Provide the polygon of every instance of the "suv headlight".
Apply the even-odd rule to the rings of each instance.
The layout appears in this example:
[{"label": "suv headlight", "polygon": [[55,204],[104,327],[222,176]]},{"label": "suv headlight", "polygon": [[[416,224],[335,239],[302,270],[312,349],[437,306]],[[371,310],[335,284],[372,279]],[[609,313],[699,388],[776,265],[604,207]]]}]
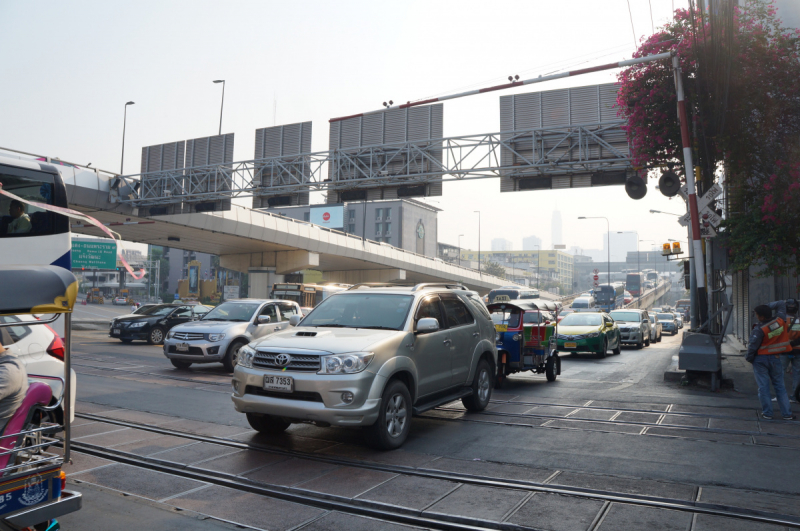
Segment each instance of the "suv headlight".
[{"label": "suv headlight", "polygon": [[349,353],[333,355],[326,355],[321,357],[321,367],[318,374],[351,374],[363,371],[369,365],[375,354],[371,352],[356,352],[354,353]]},{"label": "suv headlight", "polygon": [[215,333],[211,334],[207,334],[207,340],[213,342],[221,341],[225,338],[225,334],[223,333]]},{"label": "suv headlight", "polygon": [[144,327],[147,323],[144,321],[138,321],[140,322],[135,322],[129,325],[129,328],[139,328]]},{"label": "suv headlight", "polygon": [[171,330],[167,333],[166,337],[167,339],[171,339],[174,335],[176,333],[172,330]]},{"label": "suv headlight", "polygon": [[600,336],[600,333],[598,332],[594,332],[587,335],[588,338],[596,338]]},{"label": "suv headlight", "polygon": [[239,350],[237,362],[238,365],[247,368],[252,368],[253,359],[256,353],[255,349],[254,349],[248,345],[245,345]]}]

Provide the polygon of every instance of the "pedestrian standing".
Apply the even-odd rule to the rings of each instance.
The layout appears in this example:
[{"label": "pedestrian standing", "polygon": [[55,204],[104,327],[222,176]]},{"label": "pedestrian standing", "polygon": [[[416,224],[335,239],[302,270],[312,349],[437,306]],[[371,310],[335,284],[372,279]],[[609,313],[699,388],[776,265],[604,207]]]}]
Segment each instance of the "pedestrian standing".
[{"label": "pedestrian standing", "polygon": [[136,311],[137,307],[138,306],[134,303],[132,303],[131,308],[131,313],[134,313]]},{"label": "pedestrian standing", "polygon": [[[792,414],[788,396],[784,383],[783,371],[780,356],[793,350],[790,344],[786,323],[787,318],[785,301],[778,301],[765,305],[759,305],[754,310],[760,324],[754,328],[749,340],[746,360],[753,364],[754,375],[758,386],[758,393],[762,408],[762,417],[770,421],[773,417],[773,410],[770,395],[770,382],[774,389],[779,407],[784,420],[791,420],[795,418]],[[773,320],[772,315],[772,310],[776,310],[777,315]]]},{"label": "pedestrian standing", "polygon": [[787,326],[787,333],[793,350],[789,353],[781,356],[783,371],[788,373],[791,367],[792,385],[789,391],[790,402],[797,402],[800,398],[800,365],[800,303],[795,299],[786,299]]}]

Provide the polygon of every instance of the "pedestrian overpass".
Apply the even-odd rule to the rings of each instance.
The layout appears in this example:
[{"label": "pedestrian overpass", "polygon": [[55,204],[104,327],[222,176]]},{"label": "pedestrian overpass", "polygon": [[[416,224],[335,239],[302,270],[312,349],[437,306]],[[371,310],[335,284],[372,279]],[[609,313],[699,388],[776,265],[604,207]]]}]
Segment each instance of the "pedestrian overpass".
[{"label": "pedestrian overpass", "polygon": [[[283,280],[282,275],[308,269],[320,270],[325,280],[345,283],[401,281],[410,283],[429,282],[457,282],[482,293],[510,283],[504,279],[401,249],[286,217],[233,204],[230,210],[204,213],[198,212],[142,217],[135,206],[119,202],[112,202],[112,188],[117,178],[114,174],[86,167],[62,165],[60,169],[64,178],[70,207],[94,217],[118,233],[125,240],[220,255],[220,266],[250,274],[250,297],[266,297],[272,284]],[[104,234],[92,225],[73,225],[73,232],[97,236]],[[543,298],[557,298],[544,293]]]}]

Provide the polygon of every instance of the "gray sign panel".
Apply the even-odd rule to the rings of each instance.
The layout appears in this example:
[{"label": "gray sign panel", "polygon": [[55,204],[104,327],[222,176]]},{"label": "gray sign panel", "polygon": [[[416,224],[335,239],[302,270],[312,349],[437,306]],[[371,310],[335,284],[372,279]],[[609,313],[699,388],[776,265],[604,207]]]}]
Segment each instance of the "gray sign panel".
[{"label": "gray sign panel", "polygon": [[[143,189],[143,196],[150,197],[168,197],[177,196],[182,193],[183,181],[182,177],[170,179],[164,179],[161,172],[179,170],[184,168],[185,152],[185,140],[157,145],[142,147],[141,170],[141,185]],[[163,213],[179,213],[181,209],[181,202],[162,208]],[[142,215],[147,215],[149,211],[143,211]]]},{"label": "gray sign panel", "polygon": [[[501,138],[508,146],[501,149],[501,162],[503,166],[522,166],[522,170],[502,170],[501,175],[501,192],[524,190],[582,187],[624,183],[630,164],[620,160],[629,157],[630,149],[615,108],[618,87],[617,83],[604,84],[505,96],[500,97]],[[573,170],[561,172],[545,165],[581,160],[590,162],[593,169],[582,172]],[[546,167],[539,169],[529,167],[538,164]]]},{"label": "gray sign panel", "polygon": [[277,164],[270,163],[260,164],[256,163],[256,174],[254,178],[263,188],[260,195],[253,196],[253,208],[266,208],[272,206],[309,205],[309,193],[305,191],[292,193],[269,194],[270,187],[296,183],[300,179],[308,179],[310,173],[308,165],[296,164],[297,156],[311,151],[312,121],[305,122],[257,129],[255,133],[255,160],[276,157],[286,157],[287,164]]},{"label": "gray sign panel", "polygon": [[[424,155],[411,149],[407,143],[412,142],[424,145],[443,137],[443,104],[436,105],[389,109],[382,112],[348,118],[331,122],[329,148],[338,152],[333,163],[329,165],[329,180],[342,185],[328,191],[328,203],[334,203],[363,199],[393,199],[415,196],[438,196],[442,194],[442,182],[428,182],[424,179],[414,180],[413,176],[421,172],[434,171],[442,159],[442,150],[434,150]],[[358,188],[358,180],[362,175],[377,173],[386,177],[386,184],[369,188]]]},{"label": "gray sign panel", "polygon": [[207,172],[194,172],[191,168],[212,165],[223,165],[233,162],[234,133],[199,138],[186,141],[185,171],[184,185],[190,193],[209,194],[208,199],[184,203],[184,211],[191,212],[229,210],[231,206],[230,195],[226,198],[215,198],[214,193],[223,193],[231,189],[230,184],[231,180],[230,171],[226,174],[224,165],[216,173],[211,175]]}]

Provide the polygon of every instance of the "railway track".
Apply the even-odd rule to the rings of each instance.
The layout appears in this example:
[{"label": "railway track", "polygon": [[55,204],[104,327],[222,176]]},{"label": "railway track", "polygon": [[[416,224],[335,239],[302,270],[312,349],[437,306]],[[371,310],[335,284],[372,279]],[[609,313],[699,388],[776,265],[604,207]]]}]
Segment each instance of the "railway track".
[{"label": "railway track", "polygon": [[[697,501],[699,494],[689,500],[566,486],[549,483],[558,473],[541,482],[446,471],[431,468],[386,464],[254,444],[228,438],[200,435],[162,427],[115,419],[100,415],[78,413],[77,418],[145,431],[186,440],[187,445],[200,442],[238,450],[267,453],[289,458],[301,459],[339,467],[350,467],[410,477],[447,481],[456,484],[520,491],[530,496],[537,494],[554,494],[577,499],[596,500],[603,503],[590,528],[595,529],[601,528],[604,517],[613,505],[629,505],[678,511],[695,515],[707,515],[744,521],[785,526],[800,529],[800,517],[743,507],[716,504]],[[515,523],[485,520],[457,514],[442,514],[357,498],[351,498],[326,494],[296,486],[284,487],[222,472],[212,471],[199,466],[182,465],[153,456],[146,457],[76,439],[73,446],[76,451],[115,462],[242,491],[328,510],[432,529],[474,530],[485,529],[505,530],[510,529],[528,530],[535,528]]]},{"label": "railway track", "polygon": [[[657,435],[681,439],[708,439],[700,434],[719,435],[717,442],[732,443],[724,439],[724,435],[750,437],[748,442],[735,441],[731,444],[758,444],[753,437],[770,438],[769,446],[797,449],[800,445],[791,443],[800,439],[800,428],[797,435],[771,432],[769,426],[780,425],[793,426],[797,424],[773,420],[766,426],[759,421],[754,412],[752,419],[760,429],[750,430],[696,426],[665,422],[666,417],[693,419],[713,419],[721,421],[743,421],[742,417],[725,413],[750,409],[719,406],[710,406],[706,409],[720,410],[718,414],[673,411],[674,404],[665,404],[663,410],[653,409],[604,406],[593,406],[591,400],[583,405],[570,405],[547,402],[535,402],[492,399],[491,404],[536,408],[540,407],[564,409],[565,415],[548,413],[524,412],[519,413],[494,411],[489,409],[477,414],[468,414],[461,407],[440,406],[431,411],[442,413],[442,416],[427,414],[418,417],[429,420],[483,423],[508,426],[548,429],[568,429],[596,431],[629,435],[646,435],[652,427],[666,431]],[[201,374],[218,376],[226,381],[200,380],[192,377],[125,368],[107,367],[74,363],[77,368],[88,368],[116,373],[147,376],[165,380],[171,380],[197,384],[199,386],[215,386],[225,390],[230,387],[228,376],[207,372]],[[617,414],[609,419],[590,418],[582,417],[579,410],[658,415],[658,419],[652,422],[619,419]],[[540,424],[528,424],[498,420],[503,419],[537,419],[547,421]],[[615,431],[614,427],[639,427],[640,431],[633,433]],[[570,425],[552,426],[549,421],[564,421]],[[461,412],[466,415],[457,417],[452,414]]]}]

